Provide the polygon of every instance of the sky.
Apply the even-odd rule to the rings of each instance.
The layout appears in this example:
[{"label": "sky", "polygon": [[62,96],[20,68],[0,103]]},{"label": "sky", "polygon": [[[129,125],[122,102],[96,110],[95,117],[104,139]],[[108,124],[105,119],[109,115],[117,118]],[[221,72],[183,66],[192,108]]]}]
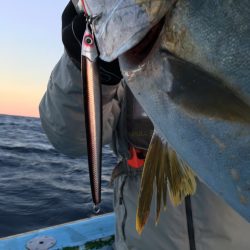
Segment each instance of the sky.
[{"label": "sky", "polygon": [[39,117],[38,106],[40,101],[47,87],[47,83],[52,69],[60,58],[63,52],[63,46],[61,40],[61,16],[62,12],[69,0],[48,0],[36,1],[26,0],[24,1],[16,0],[10,1],[2,1],[0,11],[0,114],[4,114],[26,116]]}]

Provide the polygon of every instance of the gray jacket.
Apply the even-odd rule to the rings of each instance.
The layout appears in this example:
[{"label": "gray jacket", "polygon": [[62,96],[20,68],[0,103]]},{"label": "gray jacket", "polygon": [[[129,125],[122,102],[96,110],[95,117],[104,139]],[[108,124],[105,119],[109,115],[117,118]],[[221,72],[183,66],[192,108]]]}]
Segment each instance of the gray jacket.
[{"label": "gray jacket", "polygon": [[[80,156],[86,154],[86,138],[84,124],[83,102],[82,95],[82,85],[81,74],[65,52],[53,70],[51,74],[46,92],[39,107],[40,115],[43,127],[49,139],[55,148],[67,155],[76,156]],[[111,86],[102,85],[103,117],[103,131],[106,131],[103,135],[103,143],[108,144],[111,142],[113,133],[117,123],[120,111],[120,101],[123,97],[123,89],[121,85]]]},{"label": "gray jacket", "polygon": [[[190,249],[205,250],[236,250],[240,249],[245,250],[250,249],[250,225],[226,204],[222,199],[218,197],[199,180],[197,180],[198,184],[197,192],[191,199],[191,204],[183,204],[175,208],[168,202],[167,212],[162,212],[159,224],[155,227],[154,220],[154,208],[151,209],[151,214],[148,222],[141,236],[138,235],[135,229],[135,219],[137,199],[140,182],[140,171],[135,171],[128,168],[125,163],[120,167],[125,168],[123,174],[116,178],[114,182],[114,208],[117,220],[116,229],[116,249],[122,250],[123,249],[169,249],[186,250]],[[40,115],[43,127],[51,143],[60,151],[68,155],[77,156],[85,154],[86,150],[82,94],[81,79],[80,73],[65,53],[55,67],[52,73],[49,81],[47,90],[40,104]],[[104,136],[103,141],[104,144],[110,143],[116,134],[118,121],[122,108],[126,104],[124,101],[124,90],[121,83],[116,86],[103,86],[103,132]],[[195,235],[190,234],[190,229]]]}]

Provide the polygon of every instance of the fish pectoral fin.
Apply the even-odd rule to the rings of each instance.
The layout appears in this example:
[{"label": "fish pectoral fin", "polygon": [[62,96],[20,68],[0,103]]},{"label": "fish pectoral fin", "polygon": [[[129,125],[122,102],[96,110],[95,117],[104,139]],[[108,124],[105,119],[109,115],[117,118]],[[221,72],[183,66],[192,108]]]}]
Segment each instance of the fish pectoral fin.
[{"label": "fish pectoral fin", "polygon": [[152,137],[151,141],[145,161],[142,177],[136,217],[136,229],[139,234],[141,234],[148,219],[150,212],[150,208],[153,194],[154,184],[156,182],[156,224],[158,223],[163,200],[164,210],[167,204],[167,188],[169,192],[171,202],[176,206],[182,202],[186,196],[194,194],[196,187],[195,173],[191,169],[177,154],[168,144],[167,142],[163,142],[156,132]]},{"label": "fish pectoral fin", "polygon": [[[208,117],[208,118],[240,123],[250,123],[250,106],[242,100],[244,99],[240,97],[220,79],[199,68],[199,67],[188,62],[172,56],[168,56],[168,60],[171,67],[171,71],[174,78],[174,82],[168,94],[172,101],[186,112],[193,116],[199,116]],[[168,53],[163,51],[161,52],[166,54]]]}]

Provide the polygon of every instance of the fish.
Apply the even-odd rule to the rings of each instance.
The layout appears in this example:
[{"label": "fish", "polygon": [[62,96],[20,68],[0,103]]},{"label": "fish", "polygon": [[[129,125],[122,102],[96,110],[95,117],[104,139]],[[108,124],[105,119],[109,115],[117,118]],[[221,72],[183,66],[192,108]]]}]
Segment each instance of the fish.
[{"label": "fish", "polygon": [[162,202],[167,209],[166,196],[170,195],[171,202],[177,206],[183,201],[185,197],[195,193],[196,185],[195,181],[197,177],[203,182],[246,220],[250,223],[250,170],[249,166],[250,158],[250,90],[249,79],[250,59],[250,28],[249,1],[243,1],[239,4],[234,1],[216,0],[200,2],[193,0],[188,1],[182,0],[177,2],[170,12],[166,14],[163,26],[159,34],[155,34],[152,44],[143,51],[137,50],[136,47],[142,47],[142,42],[134,48],[119,57],[120,67],[126,83],[135,97],[151,120],[155,129],[147,155],[143,171],[138,201],[136,224],[137,232],[141,233],[146,224],[152,200],[153,192],[156,192],[156,224],[158,223]]},{"label": "fish", "polygon": [[98,54],[93,33],[91,32],[91,28],[88,23],[83,37],[81,57],[81,69],[83,85],[83,93],[85,117],[85,121],[87,144],[87,148],[89,171],[90,182],[91,186],[92,198],[94,205],[94,212],[98,213],[100,209],[101,197],[101,173],[102,151],[102,99],[100,79],[97,60]]}]

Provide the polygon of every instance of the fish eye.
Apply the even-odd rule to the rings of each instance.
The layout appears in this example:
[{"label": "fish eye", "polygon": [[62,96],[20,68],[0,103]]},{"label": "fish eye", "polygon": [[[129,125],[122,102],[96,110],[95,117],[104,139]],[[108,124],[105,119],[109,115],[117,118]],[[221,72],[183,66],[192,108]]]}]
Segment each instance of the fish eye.
[{"label": "fish eye", "polygon": [[90,36],[86,36],[88,37],[85,37],[85,43],[89,45],[92,45],[93,44],[93,40]]}]

